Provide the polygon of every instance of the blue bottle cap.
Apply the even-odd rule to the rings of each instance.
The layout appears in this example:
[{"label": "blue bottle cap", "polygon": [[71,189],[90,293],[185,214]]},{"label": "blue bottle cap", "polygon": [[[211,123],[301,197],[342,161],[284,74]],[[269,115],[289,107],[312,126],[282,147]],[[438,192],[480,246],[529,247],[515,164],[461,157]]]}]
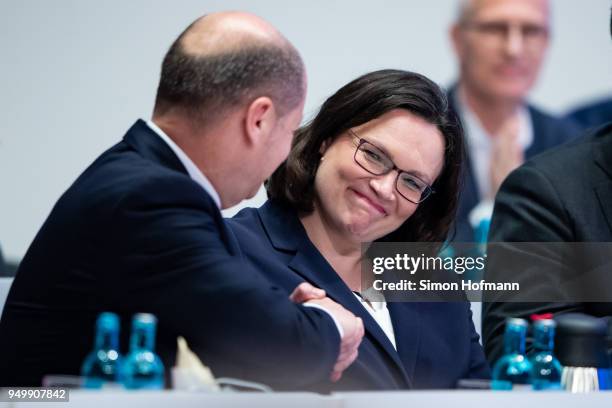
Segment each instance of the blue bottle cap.
[{"label": "blue bottle cap", "polygon": [[517,318],[508,318],[506,319],[506,323],[508,326],[513,325],[511,326],[516,326],[527,327],[528,325],[526,320],[525,319]]},{"label": "blue bottle cap", "polygon": [[539,319],[534,322],[534,327],[551,328],[555,328],[556,326],[556,322],[552,319]]},{"label": "blue bottle cap", "polygon": [[104,312],[99,315],[97,320],[96,325],[98,329],[113,330],[117,330],[119,327],[119,317],[115,313],[109,312]]},{"label": "blue bottle cap", "polygon": [[149,313],[138,313],[133,316],[133,321],[135,322],[137,321],[141,323],[148,324],[156,324],[157,320],[157,319],[153,314]]}]

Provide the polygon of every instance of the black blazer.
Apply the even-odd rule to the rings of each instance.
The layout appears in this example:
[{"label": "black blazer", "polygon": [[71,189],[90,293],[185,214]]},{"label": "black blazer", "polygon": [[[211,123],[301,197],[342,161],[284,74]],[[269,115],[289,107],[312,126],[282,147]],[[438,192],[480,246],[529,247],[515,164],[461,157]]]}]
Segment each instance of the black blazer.
[{"label": "black blazer", "polygon": [[132,314],[149,311],[158,317],[157,349],[169,374],[175,358],[177,336],[184,336],[190,346],[216,375],[246,378],[285,388],[298,389],[328,377],[339,353],[339,333],[331,318],[322,311],[292,304],[288,299],[286,292],[273,288],[267,280],[243,261],[238,246],[211,197],[190,177],[170,148],[140,119],[127,133],[122,141],[101,155],[59,199],[25,255],[11,289],[0,323],[0,386],[39,386],[44,374],[79,374],[83,359],[93,346],[94,322],[100,311],[115,311],[121,318],[121,351],[126,353]]},{"label": "black blazer", "polygon": [[[550,148],[561,144],[579,135],[580,131],[578,126],[569,120],[563,120],[552,116],[531,105],[527,106],[533,127],[533,141],[531,145],[525,152],[525,158],[528,159]],[[458,242],[474,242],[474,231],[469,222],[469,215],[473,208],[481,201],[467,144],[466,137],[466,159],[463,171],[462,186],[455,224],[456,232],[453,241]],[[456,106],[456,97],[457,89],[456,84],[448,91],[447,95],[451,108],[461,117],[460,107]]]},{"label": "black blazer", "polygon": [[[510,174],[501,187],[496,199],[488,242],[612,242],[612,123],[587,136],[545,153],[525,164]],[[502,353],[504,322],[505,318],[512,316],[528,318],[533,313],[560,313],[576,311],[597,316],[612,316],[612,303],[575,303],[485,303],[483,314],[483,337],[487,356],[490,361],[496,360]],[[511,245],[503,245],[504,250],[489,254],[485,279],[498,279],[505,274],[539,273],[558,264],[559,260],[515,248]],[[578,262],[581,266],[580,270],[572,270],[576,275],[586,273],[596,267],[597,258],[581,257],[573,261],[566,261],[568,266]],[[507,270],[509,264],[508,259],[520,259],[518,257],[529,257],[528,270]],[[600,276],[600,281],[583,283],[611,289],[612,276],[608,273],[608,278]],[[545,287],[548,291],[562,290],[557,285],[551,283]],[[521,288],[522,292],[527,294],[539,288],[530,286]]]},{"label": "black blazer", "polygon": [[407,303],[391,302],[387,304],[394,329],[397,347],[397,352],[384,332],[310,241],[294,210],[269,200],[265,205],[258,209],[249,208],[244,209],[228,222],[237,237],[246,259],[282,289],[289,292],[301,282],[306,281],[325,290],[328,296],[361,318],[364,323],[365,333],[356,362],[346,370],[340,382],[333,384],[325,381],[311,388],[316,391],[363,390],[388,390],[412,388],[453,388],[460,378],[488,378],[489,369],[472,322],[470,306],[468,302],[444,303]]}]

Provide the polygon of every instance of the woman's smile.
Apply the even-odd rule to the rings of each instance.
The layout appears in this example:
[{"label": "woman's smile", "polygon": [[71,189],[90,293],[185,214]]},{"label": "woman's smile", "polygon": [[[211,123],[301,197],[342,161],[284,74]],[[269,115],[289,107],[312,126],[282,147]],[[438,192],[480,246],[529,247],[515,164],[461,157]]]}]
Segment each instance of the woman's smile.
[{"label": "woman's smile", "polygon": [[361,203],[360,205],[364,207],[375,216],[380,217],[380,216],[385,217],[388,213],[388,212],[383,205],[379,203],[376,199],[370,197],[350,187],[348,191],[352,192],[351,196],[355,197],[354,201]]}]

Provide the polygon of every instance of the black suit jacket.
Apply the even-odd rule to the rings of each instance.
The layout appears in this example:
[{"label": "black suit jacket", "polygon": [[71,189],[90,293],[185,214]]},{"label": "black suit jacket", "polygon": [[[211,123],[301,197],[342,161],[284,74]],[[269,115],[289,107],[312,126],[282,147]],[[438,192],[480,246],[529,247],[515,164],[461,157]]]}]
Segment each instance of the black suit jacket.
[{"label": "black suit jacket", "polygon": [[[579,127],[571,121],[559,119],[548,114],[531,105],[527,106],[533,127],[533,141],[531,145],[525,152],[525,158],[528,159],[550,148],[561,144],[577,136],[580,132]],[[469,222],[468,217],[473,208],[481,201],[468,148],[466,144],[466,159],[463,173],[462,186],[455,224],[456,232],[453,240],[457,242],[474,242],[474,231]],[[451,108],[461,117],[461,108],[456,105],[457,89],[454,85],[447,94]]]},{"label": "black suit jacket", "polygon": [[[525,164],[510,174],[501,187],[496,199],[488,242],[612,242],[612,123],[582,138],[541,155]],[[612,303],[564,302],[558,303],[485,303],[483,315],[483,340],[489,361],[495,361],[502,353],[504,321],[507,316],[528,318],[533,313],[560,313],[576,311],[597,316],[612,316]],[[539,273],[559,264],[559,259],[543,257],[540,252],[534,253],[504,243],[499,251],[489,253],[485,279],[503,278],[504,274],[531,273],[527,271],[508,270],[511,260],[520,258],[529,260],[528,268],[534,268],[532,273]],[[577,263],[582,267],[572,273],[583,274],[598,266],[596,258],[580,257],[580,259],[565,261],[568,267]],[[601,275],[597,282],[584,282],[610,291],[612,278],[608,271],[607,278]],[[563,289],[551,282],[546,288],[552,296]],[[535,286],[521,288],[522,293],[537,295],[528,291],[538,290]],[[559,292],[559,298],[565,296]]]},{"label": "black suit jacket", "polygon": [[333,384],[327,381],[314,385],[312,389],[318,391],[363,390],[390,390],[411,388],[453,388],[460,378],[488,378],[489,368],[472,321],[470,306],[468,302],[426,303],[391,302],[387,304],[395,334],[397,351],[377,323],[311,242],[294,210],[273,201],[269,201],[259,209],[247,208],[228,221],[238,240],[247,260],[264,273],[272,281],[288,292],[301,282],[306,281],[325,290],[328,296],[362,319],[365,327],[365,335],[359,349],[358,359],[345,372],[340,382]]},{"label": "black suit jacket", "polygon": [[44,374],[79,374],[83,359],[92,348],[95,319],[101,311],[117,312],[121,319],[121,351],[126,353],[131,317],[136,312],[150,312],[158,317],[157,349],[168,372],[174,364],[177,336],[184,336],[190,346],[217,376],[241,377],[291,389],[300,388],[328,377],[339,352],[339,334],[331,318],[322,311],[291,304],[286,292],[273,288],[266,279],[244,262],[235,240],[211,197],[189,177],[181,163],[164,141],[139,119],[127,133],[122,141],[101,155],[59,199],[25,255],[9,294],[0,323],[0,386],[38,386]]}]

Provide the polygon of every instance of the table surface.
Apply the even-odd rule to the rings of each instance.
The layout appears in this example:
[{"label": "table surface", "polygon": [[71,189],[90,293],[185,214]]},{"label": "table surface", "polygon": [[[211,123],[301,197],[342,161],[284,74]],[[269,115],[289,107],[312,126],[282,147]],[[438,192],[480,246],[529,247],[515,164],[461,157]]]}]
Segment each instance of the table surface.
[{"label": "table surface", "polygon": [[0,403],[0,407],[58,408],[76,407],[99,408],[105,407],[155,408],[159,407],[184,408],[207,408],[211,407],[228,408],[240,407],[259,408],[308,408],[312,407],[333,408],[389,408],[424,407],[473,408],[480,407],[509,408],[537,406],[584,408],[612,407],[612,392],[605,392],[586,394],[572,394],[564,392],[502,392],[480,391],[416,391],[394,392],[362,392],[338,393],[327,396],[311,393],[218,393],[214,394],[166,391],[133,392],[117,391],[107,391],[101,392],[76,390],[70,392],[70,402],[21,402]]}]

